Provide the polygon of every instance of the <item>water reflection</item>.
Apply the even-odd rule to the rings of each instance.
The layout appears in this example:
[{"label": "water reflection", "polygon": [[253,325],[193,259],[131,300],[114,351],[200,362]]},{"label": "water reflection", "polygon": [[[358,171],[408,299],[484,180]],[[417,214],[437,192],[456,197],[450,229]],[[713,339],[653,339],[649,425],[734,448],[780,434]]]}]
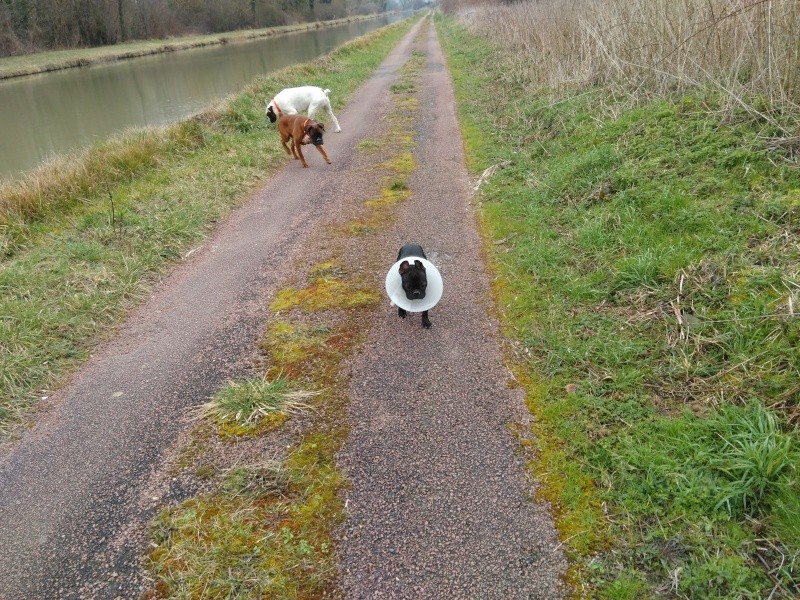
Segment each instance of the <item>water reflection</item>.
[{"label": "water reflection", "polygon": [[[388,15],[366,21],[272,38],[149,56],[103,65],[59,71],[0,82],[0,177],[11,178],[40,164],[55,155],[86,146],[125,128],[165,124],[179,120],[242,88],[256,76],[293,64],[309,61],[332,50],[347,41],[397,20],[398,16]],[[297,84],[314,84],[310,81]]]}]

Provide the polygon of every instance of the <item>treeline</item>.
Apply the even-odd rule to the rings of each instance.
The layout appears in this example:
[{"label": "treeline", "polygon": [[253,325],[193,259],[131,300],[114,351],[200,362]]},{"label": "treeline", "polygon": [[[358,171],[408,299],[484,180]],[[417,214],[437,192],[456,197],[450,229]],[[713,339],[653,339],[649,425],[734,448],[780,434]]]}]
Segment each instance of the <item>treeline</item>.
[{"label": "treeline", "polygon": [[367,14],[385,11],[391,0],[0,0],[0,57],[47,50],[108,45],[134,39],[155,39],[195,33],[215,33],[240,29],[270,27],[309,21],[334,19],[356,14]]}]

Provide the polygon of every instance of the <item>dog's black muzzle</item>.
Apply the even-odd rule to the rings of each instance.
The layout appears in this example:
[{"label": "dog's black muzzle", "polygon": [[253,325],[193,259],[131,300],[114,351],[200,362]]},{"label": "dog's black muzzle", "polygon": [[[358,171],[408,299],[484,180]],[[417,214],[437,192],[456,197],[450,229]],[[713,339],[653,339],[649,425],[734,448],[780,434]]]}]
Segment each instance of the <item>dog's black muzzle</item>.
[{"label": "dog's black muzzle", "polygon": [[323,137],[320,135],[312,138],[312,144],[316,146],[324,145],[323,144]]}]

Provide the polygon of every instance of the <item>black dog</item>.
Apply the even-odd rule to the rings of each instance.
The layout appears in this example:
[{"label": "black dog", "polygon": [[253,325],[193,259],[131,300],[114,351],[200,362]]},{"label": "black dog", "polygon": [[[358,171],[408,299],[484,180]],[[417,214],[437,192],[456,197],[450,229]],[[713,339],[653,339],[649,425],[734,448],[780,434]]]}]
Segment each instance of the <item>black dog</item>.
[{"label": "black dog", "polygon": [[[402,286],[408,300],[419,300],[425,298],[427,283],[427,277],[424,265],[421,261],[417,260],[412,264],[408,261],[403,261],[399,267],[399,271],[402,281]],[[427,258],[421,246],[417,244],[413,244],[409,243],[404,245],[399,251],[397,259],[398,261],[406,257],[418,257]],[[427,310],[422,313],[422,324],[425,329],[432,327],[428,315]],[[405,318],[407,314],[406,310],[398,307],[398,314],[401,318]]]}]

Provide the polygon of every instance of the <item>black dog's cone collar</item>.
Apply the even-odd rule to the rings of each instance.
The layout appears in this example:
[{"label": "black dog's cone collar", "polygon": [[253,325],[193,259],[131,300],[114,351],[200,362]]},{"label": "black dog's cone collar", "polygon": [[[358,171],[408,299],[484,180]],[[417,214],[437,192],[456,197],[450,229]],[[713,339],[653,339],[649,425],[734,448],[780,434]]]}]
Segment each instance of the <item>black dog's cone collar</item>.
[{"label": "black dog's cone collar", "polygon": [[[403,258],[395,263],[389,270],[386,276],[385,287],[388,296],[393,304],[409,312],[423,312],[432,308],[439,302],[443,291],[443,282],[439,271],[431,262],[424,258],[411,256]],[[407,261],[411,266],[416,261],[420,261],[425,268],[427,280],[426,294],[424,298],[416,300],[411,300],[407,298],[402,286],[402,280],[399,270],[400,265]]]}]

